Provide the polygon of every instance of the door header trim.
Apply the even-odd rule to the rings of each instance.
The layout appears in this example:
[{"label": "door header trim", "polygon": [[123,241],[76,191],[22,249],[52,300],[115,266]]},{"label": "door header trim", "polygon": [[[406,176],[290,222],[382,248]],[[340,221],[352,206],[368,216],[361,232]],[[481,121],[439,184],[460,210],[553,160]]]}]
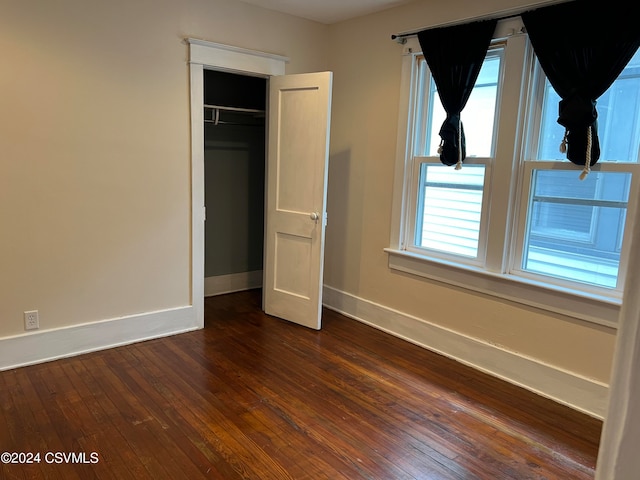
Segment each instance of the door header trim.
[{"label": "door header trim", "polygon": [[222,70],[241,73],[267,76],[276,75],[283,75],[285,71],[285,64],[289,62],[289,58],[285,56],[242,48],[188,37],[186,41],[189,45],[189,63],[212,67],[213,66],[218,70]]}]

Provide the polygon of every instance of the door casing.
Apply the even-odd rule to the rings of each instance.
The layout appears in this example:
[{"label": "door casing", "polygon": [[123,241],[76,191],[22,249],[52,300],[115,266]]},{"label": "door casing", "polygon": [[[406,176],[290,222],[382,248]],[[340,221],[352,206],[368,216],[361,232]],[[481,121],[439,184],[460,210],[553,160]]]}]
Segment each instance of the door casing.
[{"label": "door casing", "polygon": [[204,99],[204,69],[209,69],[267,78],[274,75],[284,75],[286,63],[290,60],[286,57],[187,37],[186,42],[189,46],[190,95],[191,115],[191,273],[191,303],[194,308],[198,328],[204,328],[204,223],[206,214],[204,204],[204,115],[203,111]]}]

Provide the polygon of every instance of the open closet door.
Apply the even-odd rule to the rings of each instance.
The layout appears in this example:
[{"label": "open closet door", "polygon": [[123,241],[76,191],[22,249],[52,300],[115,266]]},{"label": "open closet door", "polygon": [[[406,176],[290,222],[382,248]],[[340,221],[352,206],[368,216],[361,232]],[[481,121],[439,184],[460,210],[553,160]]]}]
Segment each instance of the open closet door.
[{"label": "open closet door", "polygon": [[317,73],[269,77],[269,94],[266,223],[263,300],[264,312],[314,329],[321,329],[321,324],[326,196],[332,78],[331,71]]}]

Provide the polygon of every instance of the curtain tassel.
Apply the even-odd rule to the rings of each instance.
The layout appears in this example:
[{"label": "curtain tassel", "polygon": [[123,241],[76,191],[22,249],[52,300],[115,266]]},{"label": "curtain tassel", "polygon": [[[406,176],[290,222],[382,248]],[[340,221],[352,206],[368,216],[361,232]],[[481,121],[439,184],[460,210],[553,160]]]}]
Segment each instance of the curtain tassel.
[{"label": "curtain tassel", "polygon": [[567,150],[567,141],[568,131],[566,128],[565,131],[564,136],[559,148],[560,152],[564,154]]},{"label": "curtain tassel", "polygon": [[458,159],[457,163],[455,167],[455,170],[460,170],[462,167],[462,127],[461,120],[459,120],[458,137]]},{"label": "curtain tassel", "polygon": [[584,180],[589,173],[591,169],[591,160],[592,138],[592,127],[589,125],[587,133],[587,149],[586,154],[585,165],[583,170],[579,177],[580,180]]}]

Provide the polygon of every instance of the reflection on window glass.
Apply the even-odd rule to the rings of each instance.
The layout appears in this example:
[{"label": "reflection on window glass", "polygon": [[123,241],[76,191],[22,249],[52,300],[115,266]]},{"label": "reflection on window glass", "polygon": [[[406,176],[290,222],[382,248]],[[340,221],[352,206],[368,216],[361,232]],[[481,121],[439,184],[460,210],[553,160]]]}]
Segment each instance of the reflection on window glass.
[{"label": "reflection on window glass", "polygon": [[[600,162],[638,162],[640,147],[640,119],[638,113],[640,109],[640,50],[638,50],[616,81],[612,85],[597,101],[598,121],[598,129],[601,152]],[[559,146],[564,135],[564,127],[557,123],[559,96],[546,79],[545,86],[542,119],[537,160],[558,160],[566,158],[565,154],[559,153]]]},{"label": "reflection on window glass", "polygon": [[621,249],[631,178],[630,173],[591,172],[584,181],[576,181],[575,171],[534,170],[527,219],[527,229],[522,268],[527,271],[615,289],[617,282]]},{"label": "reflection on window glass", "polygon": [[461,171],[444,165],[422,164],[420,174],[420,188],[415,241],[416,246],[447,253],[473,257],[477,257],[485,169],[484,165],[465,165]]}]

